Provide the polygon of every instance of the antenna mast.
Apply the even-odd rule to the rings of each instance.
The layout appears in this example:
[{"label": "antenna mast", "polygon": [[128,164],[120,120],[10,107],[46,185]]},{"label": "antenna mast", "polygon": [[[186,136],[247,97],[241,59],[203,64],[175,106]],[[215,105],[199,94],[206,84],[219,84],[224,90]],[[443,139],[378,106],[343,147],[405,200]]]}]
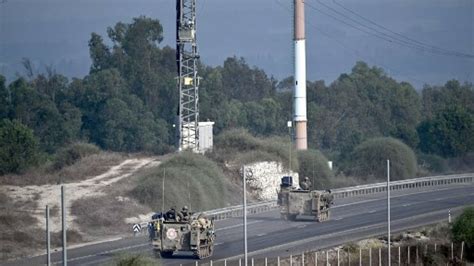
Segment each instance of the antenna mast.
[{"label": "antenna mast", "polygon": [[176,0],[176,10],[177,14],[176,27],[176,44],[177,80],[177,84],[179,91],[179,119],[178,123],[179,137],[179,151],[188,149],[197,152],[199,149],[198,123],[199,119],[198,98],[199,78],[197,72],[197,64],[199,57],[197,50],[196,39],[196,0]]}]

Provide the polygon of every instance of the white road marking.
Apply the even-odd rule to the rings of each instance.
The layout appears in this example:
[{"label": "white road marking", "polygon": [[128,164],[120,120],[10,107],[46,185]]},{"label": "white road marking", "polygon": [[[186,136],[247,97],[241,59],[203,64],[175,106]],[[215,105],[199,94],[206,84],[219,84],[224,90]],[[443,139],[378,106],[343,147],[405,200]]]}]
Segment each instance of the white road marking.
[{"label": "white road marking", "polygon": [[377,210],[372,210],[367,213],[375,213],[376,211]]},{"label": "white road marking", "polygon": [[404,204],[401,206],[406,207],[407,207],[411,205],[412,204]]},{"label": "white road marking", "polygon": [[267,234],[265,233],[261,233],[263,234],[258,234],[257,237],[265,236]]},{"label": "white road marking", "polygon": [[[243,223],[239,224],[234,225],[221,228],[219,228],[215,230],[216,232],[219,231],[235,228],[243,226]],[[252,222],[247,222],[247,225],[258,223],[263,221],[261,220],[257,220]]]},{"label": "white road marking", "polygon": [[220,243],[216,243],[214,244],[215,246],[223,244],[223,242],[218,242]]},{"label": "white road marking", "polygon": [[296,227],[302,229],[300,228],[304,228],[308,225],[301,225],[299,226]]},{"label": "white road marking", "polygon": [[337,217],[339,218],[335,218],[332,220],[337,221],[344,219],[341,217]]}]

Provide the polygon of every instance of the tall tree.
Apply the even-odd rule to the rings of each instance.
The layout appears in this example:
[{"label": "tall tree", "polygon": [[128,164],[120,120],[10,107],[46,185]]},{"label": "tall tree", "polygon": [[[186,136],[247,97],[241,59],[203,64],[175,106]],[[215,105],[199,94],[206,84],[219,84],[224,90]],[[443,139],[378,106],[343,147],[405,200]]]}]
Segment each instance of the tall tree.
[{"label": "tall tree", "polygon": [[446,157],[459,156],[474,151],[474,115],[470,113],[461,107],[455,106],[438,113],[434,118],[423,122],[419,125],[418,130],[421,139],[420,148],[424,153],[432,153]]},{"label": "tall tree", "polygon": [[6,82],[6,80],[4,76],[0,75],[0,119],[8,118],[11,106],[10,99],[10,94],[5,82]]},{"label": "tall tree", "polygon": [[4,119],[0,121],[0,175],[8,173],[18,173],[37,163],[38,155],[38,141],[34,136],[32,130],[27,127],[16,120]]}]

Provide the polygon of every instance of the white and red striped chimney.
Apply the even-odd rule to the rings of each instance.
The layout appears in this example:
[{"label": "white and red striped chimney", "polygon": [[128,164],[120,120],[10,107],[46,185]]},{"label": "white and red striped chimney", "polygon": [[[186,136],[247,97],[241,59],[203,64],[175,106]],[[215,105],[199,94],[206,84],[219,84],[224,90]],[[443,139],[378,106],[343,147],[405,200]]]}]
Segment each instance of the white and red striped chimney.
[{"label": "white and red striped chimney", "polygon": [[293,98],[294,96],[294,114],[293,119],[295,126],[295,142],[297,150],[307,150],[307,119],[306,96],[306,64],[305,31],[305,23],[304,0],[294,0],[294,54],[295,52],[294,61],[295,72],[294,74],[295,84]]}]

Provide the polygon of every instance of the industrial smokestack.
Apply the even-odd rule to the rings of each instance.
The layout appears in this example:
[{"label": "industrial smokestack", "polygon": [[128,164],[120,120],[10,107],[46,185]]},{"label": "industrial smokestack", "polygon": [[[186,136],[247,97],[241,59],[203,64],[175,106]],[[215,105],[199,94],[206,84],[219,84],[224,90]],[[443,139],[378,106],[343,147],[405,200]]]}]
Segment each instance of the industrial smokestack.
[{"label": "industrial smokestack", "polygon": [[307,128],[306,93],[306,70],[305,37],[304,1],[305,0],[294,0],[294,50],[295,54],[294,58],[295,62],[294,65],[295,69],[294,80],[295,78],[294,97],[294,115],[293,119],[295,124],[295,141],[297,150],[307,150]]}]

